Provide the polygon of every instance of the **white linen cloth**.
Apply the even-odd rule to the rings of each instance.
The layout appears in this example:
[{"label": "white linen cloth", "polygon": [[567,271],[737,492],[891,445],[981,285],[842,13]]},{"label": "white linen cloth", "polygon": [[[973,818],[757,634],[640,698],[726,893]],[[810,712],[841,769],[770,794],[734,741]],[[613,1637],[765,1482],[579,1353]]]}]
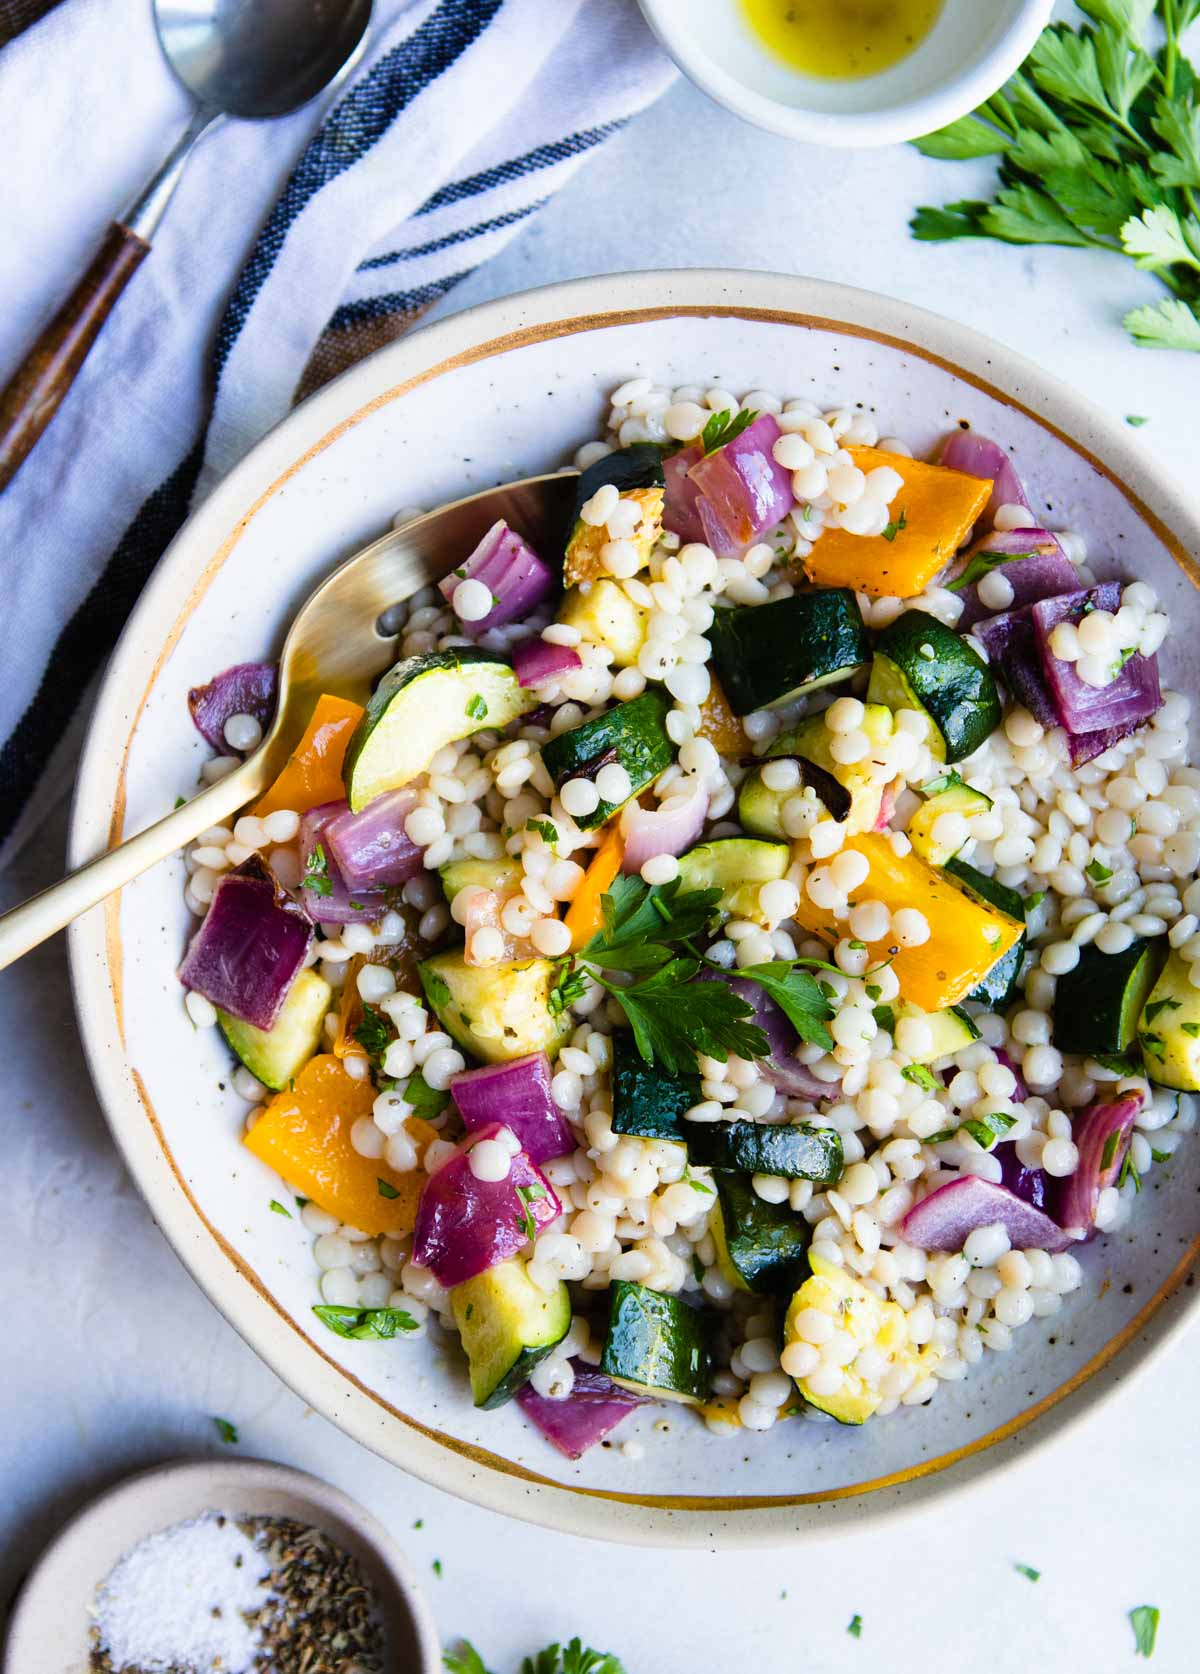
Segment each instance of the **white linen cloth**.
[{"label": "white linen cloth", "polygon": [[[674,75],[630,0],[377,0],[367,51],[348,83],[292,116],[266,123],[229,122],[201,141],[159,232],[52,424],[0,501],[0,548],[5,566],[0,730],[0,859],[18,847],[71,776],[80,706],[151,569],[193,505],[291,405],[308,368],[306,385],[388,338],[516,234],[593,151],[664,90]],[[158,52],[148,0],[65,0],[0,53],[0,135],[6,160],[0,264],[0,385],[10,377],[45,319],[75,282],[109,221],[123,209],[187,121],[191,105]]]}]

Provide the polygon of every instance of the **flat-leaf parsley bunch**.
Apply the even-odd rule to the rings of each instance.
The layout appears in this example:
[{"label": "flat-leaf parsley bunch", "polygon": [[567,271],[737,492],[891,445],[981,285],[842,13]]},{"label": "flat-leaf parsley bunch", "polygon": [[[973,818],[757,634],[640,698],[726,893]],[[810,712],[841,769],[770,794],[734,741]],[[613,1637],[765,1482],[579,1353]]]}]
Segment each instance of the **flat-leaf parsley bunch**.
[{"label": "flat-leaf parsley bunch", "polygon": [[831,1003],[812,974],[812,968],[830,968],[821,961],[803,959],[770,961],[729,972],[697,951],[694,941],[705,934],[720,899],[720,889],[682,890],[680,880],[650,887],[639,878],[621,876],[601,899],[602,926],[576,954],[562,961],[548,1005],[556,1015],[585,993],[589,976],[601,984],[623,1009],[641,1056],[675,1076],[696,1072],[698,1054],[725,1060],[731,1052],[742,1058],[764,1057],[771,1051],[767,1036],[755,1020],[754,1008],[724,981],[696,980],[705,970],[756,983],[782,1009],[802,1040],[832,1051],[834,1043],[825,1024],[832,1014]]},{"label": "flat-leaf parsley bunch", "polygon": [[1056,244],[1122,253],[1160,280],[1172,296],[1131,310],[1123,319],[1130,336],[1142,346],[1200,351],[1200,77],[1180,46],[1183,32],[1200,18],[1200,0],[1076,0],[1091,22],[1076,28],[1061,23],[1045,29],[1019,73],[975,112],[914,143],[927,156],[958,160],[998,155],[1000,184],[990,201],[962,201],[918,210],[910,225],[917,239],[940,241],[963,237],[985,237],[1016,244]]}]

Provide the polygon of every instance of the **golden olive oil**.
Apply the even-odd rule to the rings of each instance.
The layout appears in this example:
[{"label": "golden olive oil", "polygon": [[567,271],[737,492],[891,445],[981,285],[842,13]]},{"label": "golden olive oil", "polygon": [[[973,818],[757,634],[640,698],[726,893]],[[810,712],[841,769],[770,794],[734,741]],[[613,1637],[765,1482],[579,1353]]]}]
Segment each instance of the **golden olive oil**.
[{"label": "golden olive oil", "polygon": [[864,78],[890,68],[911,53],[930,32],[942,7],[942,0],[740,0],[743,13],[755,33],[771,52],[799,72],[816,77],[845,79]]}]

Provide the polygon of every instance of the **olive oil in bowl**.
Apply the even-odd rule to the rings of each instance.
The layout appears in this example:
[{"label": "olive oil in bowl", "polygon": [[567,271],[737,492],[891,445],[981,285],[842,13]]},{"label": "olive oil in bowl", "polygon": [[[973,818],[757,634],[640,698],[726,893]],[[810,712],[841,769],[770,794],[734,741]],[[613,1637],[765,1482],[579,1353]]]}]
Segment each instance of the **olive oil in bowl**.
[{"label": "olive oil in bowl", "polygon": [[755,35],[771,52],[801,74],[830,79],[857,79],[883,72],[909,55],[933,29],[944,0],[740,0],[742,11]]}]

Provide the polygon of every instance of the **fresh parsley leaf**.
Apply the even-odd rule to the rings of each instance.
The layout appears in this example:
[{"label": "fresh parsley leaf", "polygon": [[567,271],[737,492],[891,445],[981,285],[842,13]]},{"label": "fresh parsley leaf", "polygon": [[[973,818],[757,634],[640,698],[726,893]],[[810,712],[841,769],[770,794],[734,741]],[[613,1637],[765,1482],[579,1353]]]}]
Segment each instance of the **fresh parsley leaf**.
[{"label": "fresh parsley leaf", "polygon": [[1031,912],[1041,905],[1046,897],[1046,891],[1036,891],[1024,898],[1024,906],[1027,913]]},{"label": "fresh parsley leaf", "polygon": [[1102,886],[1110,881],[1114,875],[1113,870],[1094,858],[1084,869],[1088,877],[1098,886]]},{"label": "fresh parsley leaf", "polygon": [[308,856],[302,880],[302,887],[319,896],[326,897],[332,893],[333,885],[328,868],[328,861],[323,844],[318,843]]},{"label": "fresh parsley leaf", "polygon": [[1180,1026],[1183,1033],[1192,1038],[1200,1038],[1200,1023],[1192,1022],[1183,1022]]},{"label": "fresh parsley leaf", "polygon": [[1003,1113],[992,1112],[981,1118],[970,1117],[961,1124],[961,1128],[969,1133],[985,1151],[991,1150],[999,1138],[1016,1124],[1016,1117]]},{"label": "fresh parsley leaf", "polygon": [[942,1087],[927,1066],[915,1063],[911,1063],[902,1067],[901,1072],[902,1078],[928,1091],[940,1091]]},{"label": "fresh parsley leaf", "polygon": [[1011,140],[996,128],[981,120],[975,115],[969,115],[913,142],[916,149],[926,156],[944,160],[961,160],[999,154],[1008,149]]},{"label": "fresh parsley leaf", "polygon": [[1122,1054],[1091,1054],[1092,1060],[1119,1077],[1126,1077],[1140,1074],[1142,1067],[1136,1054],[1131,1052]]},{"label": "fresh parsley leaf", "polygon": [[540,819],[531,818],[526,821],[526,829],[532,831],[541,836],[546,844],[552,848],[556,846],[559,840],[559,834],[557,828],[552,821]]},{"label": "fresh parsley leaf", "polygon": [[435,1558],[432,1562],[431,1567],[434,1575],[440,1579],[443,1574],[443,1567],[441,1559]]},{"label": "fresh parsley leaf", "polygon": [[517,1197],[521,1205],[522,1212],[517,1221],[517,1226],[527,1240],[532,1241],[536,1240],[538,1228],[531,1204],[546,1196],[546,1189],[536,1181],[526,1185],[519,1185],[515,1188]]},{"label": "fresh parsley leaf", "polygon": [[[873,1017],[878,1027],[894,1035],[896,1023],[895,1009],[889,1005],[883,1004],[873,1006]],[[870,987],[867,991],[870,998],[875,997],[882,991],[878,988],[872,997]]]},{"label": "fresh parsley leaf", "polygon": [[[880,985],[868,983],[865,986],[865,991],[868,997],[873,1001],[879,1001],[882,993],[882,989]],[[890,1028],[890,1024],[885,1025]],[[880,1020],[876,1018],[877,1023]]]},{"label": "fresh parsley leaf", "polygon": [[736,438],[760,415],[756,412],[744,408],[734,415],[725,408],[714,413],[705,425],[701,438],[701,442],[704,454],[709,454]]},{"label": "fresh parsley leaf", "polygon": [[952,769],[928,780],[919,786],[920,793],[926,797],[933,797],[951,788],[962,785],[964,781],[957,769]]},{"label": "fresh parsley leaf", "polygon": [[882,530],[882,537],[889,542],[894,542],[897,537],[907,526],[907,520],[905,508],[901,508],[898,518],[890,520]]},{"label": "fresh parsley leaf", "polygon": [[363,1018],[354,1031],[354,1038],[374,1065],[379,1065],[391,1041],[391,1032],[383,1013],[365,1003]]},{"label": "fresh parsley leaf", "polygon": [[863,1624],[861,1615],[856,1613],[852,1618],[846,1630],[849,1635],[857,1639],[861,1638]]},{"label": "fresh parsley leaf", "polygon": [[450,1099],[449,1091],[431,1088],[426,1081],[422,1072],[417,1070],[405,1082],[402,1096],[406,1102],[412,1106],[414,1114],[426,1120],[433,1120],[445,1109]]},{"label": "fresh parsley leaf", "polygon": [[547,997],[547,1008],[552,1016],[557,1016],[587,992],[588,980],[586,973],[575,968],[571,958],[561,960],[556,979]]},{"label": "fresh parsley leaf", "polygon": [[1035,1583],[1040,1580],[1041,1574],[1040,1570],[1023,1563],[1015,1563],[1014,1567],[1016,1571],[1030,1581]]},{"label": "fresh parsley leaf", "polygon": [[580,960],[592,965],[632,973],[653,970],[669,962],[674,956],[670,944],[702,936],[720,900],[721,889],[684,890],[679,877],[664,885],[649,886],[636,876],[619,876],[601,899],[602,929],[593,935],[579,953]]},{"label": "fresh parsley leaf", "polygon": [[1142,415],[1126,415],[1125,420],[1126,424],[1133,428],[1139,428],[1149,422],[1147,417]]},{"label": "fresh parsley leaf", "polygon": [[175,799],[173,806],[175,810],[185,805],[186,800],[182,795],[178,795]]},{"label": "fresh parsley leaf", "polygon": [[443,1666],[447,1674],[490,1674],[478,1652],[469,1641],[461,1641],[456,1652],[444,1652],[443,1657]]},{"label": "fresh parsley leaf", "polygon": [[395,1199],[399,1197],[399,1191],[389,1182],[381,1177],[377,1177],[377,1190],[379,1195],[387,1199]]},{"label": "fresh parsley leaf", "polygon": [[1146,1022],[1153,1022],[1164,1010],[1181,1009],[1181,1003],[1167,998],[1159,1000],[1151,1002],[1145,1006],[1143,1014]]},{"label": "fresh parsley leaf", "polygon": [[944,583],[947,590],[961,591],[975,584],[992,571],[1000,566],[1040,556],[1036,550],[1031,550],[1015,553],[1006,553],[986,551],[977,551],[971,555],[962,572],[954,579]]},{"label": "fresh parsley leaf", "polygon": [[1135,1639],[1135,1654],[1148,1659],[1153,1655],[1160,1618],[1160,1611],[1156,1606],[1141,1605],[1128,1612]]},{"label": "fresh parsley leaf", "polygon": [[957,1134],[957,1128],[945,1128],[926,1137],[921,1143],[931,1146],[949,1142],[955,1139]]},{"label": "fresh parsley leaf", "polygon": [[335,1334],[346,1339],[373,1341],[391,1339],[401,1332],[417,1330],[417,1323],[407,1311],[393,1308],[359,1308],[322,1304],[313,1306],[313,1313]]},{"label": "fresh parsley leaf", "polygon": [[488,705],[481,693],[474,693],[468,700],[466,707],[466,713],[468,717],[478,720],[485,719],[488,713]]},{"label": "fresh parsley leaf", "polygon": [[236,1426],[226,1418],[214,1416],[212,1422],[222,1443],[229,1445],[237,1445],[239,1441],[239,1434]]},{"label": "fresh parsley leaf", "polygon": [[827,1052],[833,1049],[834,1041],[824,1023],[832,1016],[832,1007],[809,971],[801,969],[792,961],[780,960],[741,968],[737,974],[739,979],[755,982],[783,1011],[803,1041],[819,1046]]},{"label": "fresh parsley leaf", "polygon": [[959,201],[938,207],[920,206],[908,224],[913,237],[919,241],[942,242],[958,238],[985,236],[981,220],[988,207],[984,201]]},{"label": "fresh parsley leaf", "polygon": [[291,1213],[285,1206],[273,1197],[269,1202],[269,1209],[273,1212],[286,1218],[292,1218]]},{"label": "fresh parsley leaf", "polygon": [[1151,1154],[1153,1162],[1160,1165],[1168,1162],[1171,1158],[1171,1153],[1162,1151],[1155,1147],[1151,1147]]},{"label": "fresh parsley leaf", "polygon": [[[696,1074],[698,1054],[726,1060],[731,1052],[745,1059],[766,1056],[770,1046],[763,1030],[752,1022],[754,1009],[722,982],[694,982],[700,963],[693,958],[676,958],[635,983],[624,987],[599,978],[624,1011],[640,1054],[647,1062],[660,1064],[670,1075]],[[749,967],[738,975],[748,975]]]}]

